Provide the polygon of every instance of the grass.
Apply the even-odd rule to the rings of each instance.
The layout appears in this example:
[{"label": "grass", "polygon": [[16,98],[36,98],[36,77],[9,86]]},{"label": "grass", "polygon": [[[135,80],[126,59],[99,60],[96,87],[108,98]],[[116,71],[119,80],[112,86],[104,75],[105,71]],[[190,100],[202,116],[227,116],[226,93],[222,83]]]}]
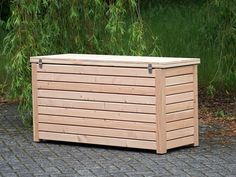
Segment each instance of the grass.
[{"label": "grass", "polygon": [[[215,77],[216,82],[215,83],[216,90],[225,91],[226,89],[225,85],[226,85],[225,81],[221,79],[221,75],[219,74],[214,77],[217,70],[223,71],[223,66],[220,65],[221,68],[217,68],[217,63],[219,60],[219,51],[215,48],[207,45],[207,43],[204,39],[202,30],[205,23],[205,17],[207,14],[207,8],[205,4],[199,1],[193,1],[181,3],[182,2],[176,2],[158,3],[158,1],[150,1],[149,5],[144,6],[142,9],[142,13],[143,19],[147,27],[148,25],[153,34],[158,36],[158,45],[160,49],[162,56],[183,57],[194,57],[201,58],[201,63],[199,66],[199,82],[201,87],[207,88],[211,88],[213,87],[208,87],[213,79]],[[234,83],[235,88],[236,87],[236,83],[232,80],[229,80],[230,84]]]}]

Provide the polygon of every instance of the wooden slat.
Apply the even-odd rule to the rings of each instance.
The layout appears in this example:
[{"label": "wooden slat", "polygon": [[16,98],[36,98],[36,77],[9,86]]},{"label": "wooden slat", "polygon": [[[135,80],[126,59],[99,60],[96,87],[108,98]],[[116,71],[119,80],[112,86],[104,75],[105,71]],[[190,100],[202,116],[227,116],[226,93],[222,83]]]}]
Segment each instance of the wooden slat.
[{"label": "wooden slat", "polygon": [[151,141],[135,140],[126,139],[118,138],[110,138],[106,137],[90,136],[83,135],[67,134],[58,133],[44,132],[39,132],[39,137],[42,139],[48,140],[65,141],[73,142],[86,143],[93,144],[108,145],[115,146],[128,147],[146,149],[156,149],[156,142]]},{"label": "wooden slat", "polygon": [[38,88],[41,89],[59,90],[76,91],[87,91],[92,92],[111,93],[129,94],[142,95],[155,95],[155,88],[153,87],[149,87],[131,86],[111,85],[98,84],[80,83],[61,82],[45,81],[38,81]]},{"label": "wooden slat", "polygon": [[193,108],[194,102],[192,101],[185,101],[187,102],[183,102],[171,104],[166,105],[166,113],[175,112],[179,111]]},{"label": "wooden slat", "polygon": [[38,93],[38,97],[56,98],[69,99],[83,100],[92,101],[102,101],[113,102],[128,103],[147,104],[152,104],[154,105],[156,101],[154,96],[146,96],[134,95],[114,94],[99,93],[85,92],[80,92],[66,91],[46,90],[39,90]]},{"label": "wooden slat", "polygon": [[157,69],[155,70],[156,74],[156,110],[157,108],[156,115],[157,133],[157,153],[158,153],[162,154],[167,152],[166,143],[166,127],[165,108],[166,103],[165,88],[165,70],[163,69]]},{"label": "wooden slat", "polygon": [[194,115],[194,111],[192,110],[188,110],[184,111],[178,112],[166,114],[166,121],[168,122],[180,120],[193,117]]},{"label": "wooden slat", "polygon": [[187,136],[189,137],[185,137],[181,138],[168,141],[167,142],[167,148],[169,149],[182,146],[187,145],[193,144],[194,140],[194,137],[192,136]]},{"label": "wooden slat", "polygon": [[185,84],[177,85],[166,87],[165,91],[166,93],[166,95],[176,94],[180,93],[193,91],[194,85],[193,83],[189,83]]},{"label": "wooden slat", "polygon": [[53,124],[39,123],[39,131],[47,131],[61,133],[77,134],[84,135],[100,136],[107,137],[111,137],[131,139],[148,140],[152,141],[156,140],[156,133],[154,132],[134,131],[129,130],[111,129],[105,128],[91,127],[77,126],[63,125]]},{"label": "wooden slat", "polygon": [[144,105],[136,104],[118,103],[104,102],[88,101],[70,100],[60,99],[42,98],[38,98],[38,105],[45,106],[58,107],[73,108],[92,109],[99,110],[118,111],[125,112],[144,113],[150,113],[154,114],[156,113],[156,109],[155,105]]},{"label": "wooden slat", "polygon": [[176,121],[171,122],[167,123],[166,128],[167,131],[175,130],[184,128],[189,127],[193,127],[194,125],[194,119],[192,118],[188,119],[187,119]]},{"label": "wooden slat", "polygon": [[192,74],[193,72],[193,66],[182,66],[184,67],[179,67],[166,69],[166,74],[165,76],[167,77],[179,75]]},{"label": "wooden slat", "polygon": [[193,74],[186,74],[188,75],[183,75],[171,77],[166,78],[166,84],[164,85],[168,86],[181,84],[186,83],[193,82]]},{"label": "wooden slat", "polygon": [[38,125],[38,101],[37,96],[38,92],[37,85],[37,65],[38,64],[34,63],[32,65],[32,95],[33,103],[32,101],[33,109],[33,139],[35,142],[39,142]]},{"label": "wooden slat", "polygon": [[118,85],[123,85],[142,86],[155,86],[155,82],[154,78],[147,78],[131,77],[127,77],[109,76],[89,75],[68,74],[50,73],[38,73],[38,80],[51,81],[59,81],[70,82],[89,83],[109,84]]},{"label": "wooden slat", "polygon": [[60,66],[62,65],[56,65],[44,64],[43,67],[38,69],[38,72],[49,72],[56,73],[54,72],[61,73],[66,73],[83,74],[102,75],[109,75],[124,76],[143,77],[154,77],[154,74],[148,72],[147,68],[137,68],[117,67],[112,67],[92,66],[86,66],[66,65]]},{"label": "wooden slat", "polygon": [[171,131],[167,132],[167,140],[170,140],[179,138],[189,136],[194,135],[194,127],[187,127],[189,128],[185,128]]},{"label": "wooden slat", "polygon": [[178,94],[166,96],[166,104],[169,104],[174,103],[187,101],[195,99],[194,98],[194,93],[192,92],[188,92],[184,93]]},{"label": "wooden slat", "polygon": [[122,120],[136,121],[139,122],[155,122],[156,120],[156,116],[151,114],[132,113],[120,112],[103,111],[93,110],[79,109],[65,108],[51,107],[47,107],[39,106],[38,108],[39,114],[59,115],[64,116],[85,117],[103,119]]},{"label": "wooden slat", "polygon": [[195,65],[194,68],[194,146],[198,146],[199,144],[199,131],[198,116],[198,76],[197,67],[199,66]]},{"label": "wooden slat", "polygon": [[111,128],[118,129],[135,130],[146,131],[155,132],[156,130],[156,124],[152,123],[139,122],[121,121],[117,120],[97,119],[88,118],[72,117],[61,116],[47,115],[40,115],[38,116],[39,122],[58,124],[72,125],[85,126],[98,127]]}]

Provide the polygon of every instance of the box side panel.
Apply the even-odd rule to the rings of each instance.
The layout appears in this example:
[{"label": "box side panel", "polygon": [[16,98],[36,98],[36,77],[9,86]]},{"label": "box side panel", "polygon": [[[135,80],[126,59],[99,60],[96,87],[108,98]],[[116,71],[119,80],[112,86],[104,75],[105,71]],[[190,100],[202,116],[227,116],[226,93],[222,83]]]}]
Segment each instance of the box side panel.
[{"label": "box side panel", "polygon": [[67,141],[85,143],[109,145],[149,149],[156,149],[156,129],[155,125],[156,119],[156,114],[155,81],[154,74],[150,74],[146,68],[111,67],[99,66],[96,67],[87,65],[80,66],[78,65],[57,65],[43,64],[42,68],[38,68],[37,74],[38,90],[37,96],[38,100],[39,127],[39,139]]},{"label": "box side panel", "polygon": [[190,66],[186,66],[166,69],[165,81],[165,88],[166,94],[165,98],[166,102],[165,106],[166,126],[166,138],[167,142],[166,143],[167,149],[173,148],[186,145],[193,144],[198,139],[197,135],[198,133],[197,128],[198,124],[197,123],[198,121],[196,117],[197,115],[196,110],[197,106],[196,101],[197,101],[196,90],[197,85],[196,84],[196,70],[194,64]]}]

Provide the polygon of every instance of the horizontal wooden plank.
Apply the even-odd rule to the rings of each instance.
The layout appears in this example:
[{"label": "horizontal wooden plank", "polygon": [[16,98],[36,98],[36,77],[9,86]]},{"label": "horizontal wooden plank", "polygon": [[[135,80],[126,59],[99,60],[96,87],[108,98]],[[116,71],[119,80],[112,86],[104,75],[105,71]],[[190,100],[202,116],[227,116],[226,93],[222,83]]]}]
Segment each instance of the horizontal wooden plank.
[{"label": "horizontal wooden plank", "polygon": [[194,127],[187,127],[189,128],[185,128],[171,131],[167,132],[167,140],[170,140],[179,138],[193,135],[194,133]]},{"label": "horizontal wooden plank", "polygon": [[179,75],[192,74],[193,72],[193,66],[182,66],[184,67],[180,67],[170,68],[166,69],[166,73],[165,71],[166,75],[165,76],[167,77]]},{"label": "horizontal wooden plank", "polygon": [[125,112],[144,113],[150,113],[154,114],[156,113],[156,109],[155,105],[142,105],[138,104],[118,103],[104,102],[88,101],[70,100],[60,99],[42,98],[38,98],[38,105],[45,106],[57,107],[74,108],[90,109],[101,110],[118,111]]},{"label": "horizontal wooden plank", "polygon": [[187,101],[195,99],[194,98],[194,93],[192,92],[185,92],[187,93],[183,93],[172,95],[170,95],[166,96],[166,104],[170,104],[174,103]]},{"label": "horizontal wooden plank", "polygon": [[166,131],[168,131],[180,129],[188,127],[193,127],[194,125],[194,120],[193,118],[189,118],[189,119],[180,120],[178,121],[168,122],[166,125]]},{"label": "horizontal wooden plank", "polygon": [[181,93],[193,91],[194,89],[193,90],[194,86],[193,83],[186,83],[188,84],[183,84],[179,85],[169,86],[165,88],[166,95],[176,94]]},{"label": "horizontal wooden plank", "polygon": [[85,75],[73,74],[69,74],[49,73],[39,73],[37,74],[37,78],[38,80],[51,81],[58,81],[69,82],[88,83],[107,84],[117,85],[121,85],[140,86],[155,86],[155,79],[153,78],[147,78],[131,77],[127,77],[111,76],[91,75]]},{"label": "horizontal wooden plank", "polygon": [[38,97],[56,98],[67,99],[81,100],[94,101],[101,101],[112,102],[129,103],[146,104],[150,104],[154,105],[155,103],[155,96],[145,96],[135,95],[115,94],[98,93],[86,92],[81,92],[67,91],[47,90],[38,90]]},{"label": "horizontal wooden plank", "polygon": [[147,114],[135,113],[119,112],[105,111],[95,110],[77,109],[67,108],[51,107],[47,107],[39,106],[38,109],[39,114],[56,115],[66,116],[81,117],[85,117],[102,119],[121,120],[135,121],[140,122],[155,122],[156,120],[156,116],[153,114]]},{"label": "horizontal wooden plank", "polygon": [[185,137],[181,138],[168,141],[167,142],[167,149],[175,148],[177,147],[193,144],[194,142],[194,137],[192,136],[187,136],[189,137]]},{"label": "horizontal wooden plank", "polygon": [[170,113],[166,114],[166,121],[168,122],[180,120],[188,118],[192,118],[194,116],[194,112],[192,108],[191,110],[187,110],[178,112]]},{"label": "horizontal wooden plank", "polygon": [[121,138],[130,139],[134,139],[156,141],[156,133],[154,132],[134,131],[130,130],[112,129],[105,128],[91,127],[77,126],[63,125],[53,124],[39,123],[39,131],[45,131],[61,133],[75,134],[86,135],[99,136],[106,137]]},{"label": "horizontal wooden plank", "polygon": [[87,126],[94,127],[100,127],[117,129],[136,130],[146,131],[155,132],[156,130],[156,124],[154,123],[139,122],[121,121],[116,120],[98,119],[89,118],[73,117],[60,116],[50,115],[40,115],[38,116],[39,122],[58,124],[73,125]]},{"label": "horizontal wooden plank", "polygon": [[112,85],[97,84],[81,83],[60,82],[47,81],[38,81],[38,83],[37,84],[39,89],[59,90],[74,91],[87,91],[92,92],[111,93],[128,94],[141,95],[155,95],[155,89],[154,87],[150,87],[132,86]]},{"label": "horizontal wooden plank", "polygon": [[183,75],[171,77],[166,78],[166,86],[176,85],[181,84],[193,82],[193,74],[186,74],[188,75]]},{"label": "horizontal wooden plank", "polygon": [[96,66],[92,66],[66,65],[56,65],[44,64],[42,68],[38,68],[38,72],[43,72],[62,73],[66,73],[83,74],[100,75],[104,75],[123,76],[144,77],[154,77],[154,74],[148,72],[147,68],[137,68],[117,67],[110,67]]},{"label": "horizontal wooden plank", "polygon": [[184,101],[186,102],[182,102],[170,104],[166,105],[166,113],[175,112],[188,109],[192,109],[194,105],[194,102],[192,101]]},{"label": "horizontal wooden plank", "polygon": [[117,146],[134,148],[149,149],[155,150],[156,148],[156,142],[151,141],[137,140],[126,139],[118,138],[101,137],[95,136],[80,135],[72,134],[57,133],[47,132],[39,132],[39,137],[40,139],[49,140],[61,141],[76,142],[80,143],[97,144],[104,145]]}]

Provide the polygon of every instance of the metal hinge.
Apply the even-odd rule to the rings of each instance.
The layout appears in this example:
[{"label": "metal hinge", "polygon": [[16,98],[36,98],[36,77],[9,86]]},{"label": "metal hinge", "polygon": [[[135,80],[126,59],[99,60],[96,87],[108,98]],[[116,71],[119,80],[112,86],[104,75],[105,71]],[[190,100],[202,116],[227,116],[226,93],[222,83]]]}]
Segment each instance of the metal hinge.
[{"label": "metal hinge", "polygon": [[39,63],[39,68],[42,69],[42,65],[43,65],[42,59],[39,59],[38,65]]},{"label": "metal hinge", "polygon": [[152,65],[153,64],[148,64],[148,67],[147,67],[149,74],[152,74],[152,68],[153,70]]}]

